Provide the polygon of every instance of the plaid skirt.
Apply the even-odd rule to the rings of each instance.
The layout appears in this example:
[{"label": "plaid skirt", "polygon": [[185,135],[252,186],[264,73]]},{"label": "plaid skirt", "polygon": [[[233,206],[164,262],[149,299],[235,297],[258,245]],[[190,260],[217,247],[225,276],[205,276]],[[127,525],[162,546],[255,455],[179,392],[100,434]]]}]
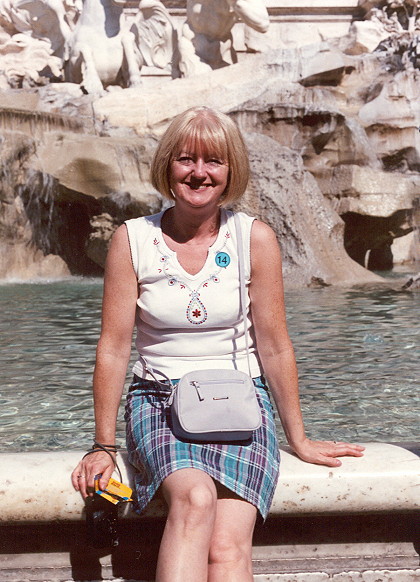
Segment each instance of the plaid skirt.
[{"label": "plaid skirt", "polygon": [[164,407],[167,396],[156,382],[135,377],[127,397],[125,415],[128,457],[130,462],[135,468],[136,511],[141,512],[151,500],[164,479],[177,470],[185,468],[195,468],[203,471],[247,501],[257,507],[264,520],[267,516],[278,480],[280,457],[275,427],[273,410],[266,385],[261,377],[253,379],[256,389],[257,397],[262,413],[262,426],[254,432],[250,443],[196,443],[179,440],[173,434],[170,427],[170,410]]}]

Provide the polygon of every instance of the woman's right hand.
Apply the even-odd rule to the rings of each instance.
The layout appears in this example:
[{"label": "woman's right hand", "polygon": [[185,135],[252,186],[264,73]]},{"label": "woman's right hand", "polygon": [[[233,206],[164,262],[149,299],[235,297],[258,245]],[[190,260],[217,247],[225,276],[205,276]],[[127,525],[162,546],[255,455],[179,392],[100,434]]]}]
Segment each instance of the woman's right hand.
[{"label": "woman's right hand", "polygon": [[99,489],[105,489],[112,474],[115,468],[116,462],[112,460],[115,456],[99,450],[86,456],[81,460],[73,471],[71,476],[72,484],[76,491],[79,491],[84,499],[89,496],[92,496],[94,492],[94,483],[96,475],[101,475],[99,485]]}]

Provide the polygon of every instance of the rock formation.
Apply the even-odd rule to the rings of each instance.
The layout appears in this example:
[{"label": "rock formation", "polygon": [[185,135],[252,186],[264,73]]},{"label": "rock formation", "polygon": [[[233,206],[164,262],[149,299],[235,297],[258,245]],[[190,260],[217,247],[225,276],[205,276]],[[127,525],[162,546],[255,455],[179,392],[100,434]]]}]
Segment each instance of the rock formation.
[{"label": "rock formation", "polygon": [[[0,95],[1,150],[0,169],[0,278],[51,277],[66,274],[101,274],[111,233],[125,218],[159,211],[165,203],[149,184],[148,170],[157,139],[171,118],[189,106],[204,104],[231,114],[248,138],[253,178],[240,207],[266,220],[275,228],[283,249],[286,283],[303,285],[365,282],[379,279],[361,265],[378,270],[390,267],[396,259],[401,262],[419,258],[415,212],[418,207],[420,152],[419,72],[416,68],[416,19],[412,9],[403,33],[371,35],[371,42],[362,41],[355,22],[348,36],[296,48],[273,48],[261,54],[247,54],[236,64],[197,76],[170,80],[172,75],[148,81],[145,77],[141,87],[86,94],[78,84],[59,81],[54,65],[54,50],[47,51],[41,82],[26,73],[21,77],[3,73],[3,80],[16,79]],[[64,50],[66,34],[76,29],[75,20],[67,16],[54,45],[57,54]],[[26,20],[15,10],[13,22],[24,28]],[[0,23],[11,39],[11,25],[4,16]],[[392,4],[378,1],[376,9],[387,10]],[[55,6],[53,0],[43,1],[47,7]],[[373,52],[367,52],[379,40]]]},{"label": "rock formation", "polygon": [[284,276],[288,285],[298,285],[304,282],[308,285],[318,286],[339,283],[347,284],[372,281],[376,278],[350,258],[343,247],[344,224],[320,190],[314,177],[305,169],[302,157],[297,153],[286,147],[282,146],[275,140],[259,133],[246,135],[250,155],[252,178],[247,194],[239,207],[252,215],[262,216],[267,223],[277,232],[281,243],[284,266]]}]

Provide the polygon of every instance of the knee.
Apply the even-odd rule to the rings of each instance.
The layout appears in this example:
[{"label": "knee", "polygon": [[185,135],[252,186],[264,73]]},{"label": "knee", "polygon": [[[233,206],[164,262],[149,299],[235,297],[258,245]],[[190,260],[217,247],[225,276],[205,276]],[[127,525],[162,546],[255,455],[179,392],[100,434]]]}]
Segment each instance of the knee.
[{"label": "knee", "polygon": [[200,485],[195,485],[189,489],[186,500],[186,504],[191,511],[198,513],[206,513],[211,512],[212,509],[215,509],[216,505],[217,497],[215,492],[210,487],[205,484],[198,484]]},{"label": "knee", "polygon": [[195,484],[181,495],[174,499],[170,505],[170,515],[182,520],[186,526],[196,527],[205,522],[214,520],[216,509],[217,495],[210,487],[205,484]]},{"label": "knee", "polygon": [[209,565],[221,565],[237,567],[240,563],[242,567],[251,564],[251,554],[252,544],[232,536],[220,534],[213,538],[210,548],[209,555]]}]

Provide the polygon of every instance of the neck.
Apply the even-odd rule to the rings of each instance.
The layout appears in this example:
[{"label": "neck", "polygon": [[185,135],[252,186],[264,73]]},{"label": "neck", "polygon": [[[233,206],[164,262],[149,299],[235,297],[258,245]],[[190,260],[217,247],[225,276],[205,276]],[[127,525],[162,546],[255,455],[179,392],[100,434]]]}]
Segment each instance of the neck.
[{"label": "neck", "polygon": [[165,213],[163,226],[165,234],[169,235],[175,242],[184,243],[193,239],[197,241],[201,239],[206,240],[210,237],[216,236],[219,230],[220,222],[220,207],[212,212],[189,214],[185,213],[175,205]]}]

